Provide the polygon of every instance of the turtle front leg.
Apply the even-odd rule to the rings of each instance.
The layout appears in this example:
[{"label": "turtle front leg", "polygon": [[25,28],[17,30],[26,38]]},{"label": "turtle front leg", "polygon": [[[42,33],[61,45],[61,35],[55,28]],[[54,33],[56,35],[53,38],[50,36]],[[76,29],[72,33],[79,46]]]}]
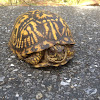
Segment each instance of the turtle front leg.
[{"label": "turtle front leg", "polygon": [[42,67],[47,67],[51,65],[49,62],[44,62],[40,63],[36,65],[33,66],[37,68]]},{"label": "turtle front leg", "polygon": [[42,52],[36,52],[38,53],[34,53],[27,56],[24,60],[24,61],[33,65],[35,65],[39,63],[42,58],[43,54]]}]

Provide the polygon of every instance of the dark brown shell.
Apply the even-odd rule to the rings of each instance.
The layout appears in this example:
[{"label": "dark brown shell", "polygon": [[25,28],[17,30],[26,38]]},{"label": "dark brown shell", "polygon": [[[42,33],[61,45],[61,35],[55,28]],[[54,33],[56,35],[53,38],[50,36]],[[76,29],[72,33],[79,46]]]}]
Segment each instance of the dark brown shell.
[{"label": "dark brown shell", "polygon": [[75,44],[72,36],[68,26],[64,20],[60,17],[53,13],[46,11],[42,11],[36,10],[34,11],[30,11],[25,13],[21,15],[16,19],[12,33],[10,39],[9,43],[10,47],[15,53],[18,52],[21,54],[29,54],[34,52],[38,52],[53,46],[54,45],[58,43],[59,44]]}]

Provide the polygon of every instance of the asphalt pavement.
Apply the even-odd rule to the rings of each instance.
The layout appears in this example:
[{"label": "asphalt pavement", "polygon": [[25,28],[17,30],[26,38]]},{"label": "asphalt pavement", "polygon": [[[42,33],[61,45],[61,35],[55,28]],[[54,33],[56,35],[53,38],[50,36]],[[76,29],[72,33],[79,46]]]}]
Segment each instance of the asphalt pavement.
[{"label": "asphalt pavement", "polygon": [[[72,7],[62,6],[58,7],[44,6],[32,6],[28,7],[14,6],[10,6],[6,7],[0,7],[0,100],[100,100],[100,7],[93,6],[81,7]],[[66,64],[64,66],[54,67],[41,68],[37,69],[32,67],[32,65],[28,64],[23,61],[19,60],[10,50],[8,47],[8,42],[11,34],[15,19],[21,14],[28,11],[32,10],[36,10],[37,9],[50,11],[59,15],[64,19],[67,23],[68,24],[76,43],[74,47],[76,52],[74,58],[71,60]]]}]

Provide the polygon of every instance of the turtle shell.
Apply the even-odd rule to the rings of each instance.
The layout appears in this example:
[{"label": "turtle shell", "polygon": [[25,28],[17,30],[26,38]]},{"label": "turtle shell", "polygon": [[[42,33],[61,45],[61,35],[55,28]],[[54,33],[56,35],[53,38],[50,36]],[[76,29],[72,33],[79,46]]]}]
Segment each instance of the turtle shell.
[{"label": "turtle shell", "polygon": [[23,14],[18,17],[15,22],[12,33],[10,39],[9,43],[11,50],[13,50],[16,54],[16,52],[21,54],[22,55],[29,54],[34,52],[38,52],[46,49],[53,46],[53,45],[58,44],[63,44],[61,45],[68,44],[75,44],[73,38],[71,34],[71,32],[66,22],[59,16],[55,14],[48,11],[33,10],[35,11],[30,11]]}]

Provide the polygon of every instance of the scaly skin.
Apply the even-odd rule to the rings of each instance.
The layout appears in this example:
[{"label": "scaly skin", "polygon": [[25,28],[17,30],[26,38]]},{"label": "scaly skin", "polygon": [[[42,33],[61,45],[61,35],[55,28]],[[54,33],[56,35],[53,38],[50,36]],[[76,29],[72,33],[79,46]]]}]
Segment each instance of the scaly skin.
[{"label": "scaly skin", "polygon": [[[57,45],[53,47],[52,47],[49,49],[45,50],[41,52],[34,53],[30,55],[26,58],[23,60],[31,64],[33,64],[33,66],[37,68],[42,67],[53,66],[57,66],[66,64],[73,56],[74,54],[74,50],[70,47],[66,45],[67,46],[63,46]],[[50,55],[49,51],[50,53],[51,51],[52,50],[53,50],[54,55]],[[54,47],[58,47],[59,46],[61,47],[57,49],[57,48]],[[51,48],[56,48],[54,49]]]}]

